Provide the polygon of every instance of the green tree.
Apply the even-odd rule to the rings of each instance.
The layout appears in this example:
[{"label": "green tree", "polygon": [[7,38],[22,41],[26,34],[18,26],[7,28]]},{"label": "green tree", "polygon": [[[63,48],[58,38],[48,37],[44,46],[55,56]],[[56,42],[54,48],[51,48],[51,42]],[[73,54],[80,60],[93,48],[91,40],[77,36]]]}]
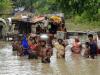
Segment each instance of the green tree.
[{"label": "green tree", "polygon": [[99,7],[98,8],[99,2],[100,0],[56,0],[57,4],[61,7],[60,8],[62,11],[63,12],[67,15],[70,16],[76,15],[80,15],[81,16],[84,12],[87,16],[87,18],[91,19],[89,20],[94,20],[93,17],[94,19],[97,13],[98,15],[98,11]]},{"label": "green tree", "polygon": [[0,0],[0,15],[2,16],[3,15],[10,14],[12,10],[12,1],[10,0]]},{"label": "green tree", "polygon": [[35,0],[37,1],[33,3],[34,8],[35,8],[37,13],[53,13],[58,11],[58,6],[57,8],[56,0]]}]

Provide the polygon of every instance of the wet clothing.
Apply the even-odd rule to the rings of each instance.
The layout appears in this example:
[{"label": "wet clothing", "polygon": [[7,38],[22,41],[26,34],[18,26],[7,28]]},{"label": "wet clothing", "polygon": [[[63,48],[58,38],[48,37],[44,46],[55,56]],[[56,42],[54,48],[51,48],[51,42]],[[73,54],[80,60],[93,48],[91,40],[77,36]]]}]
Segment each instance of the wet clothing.
[{"label": "wet clothing", "polygon": [[50,63],[50,58],[52,54],[52,52],[51,48],[49,48],[43,47],[42,50],[42,63]]},{"label": "wet clothing", "polygon": [[64,47],[64,46],[60,44],[59,44],[57,41],[54,45],[57,50],[57,57],[59,58],[63,58],[65,53],[63,52],[65,52]]},{"label": "wet clothing", "polygon": [[89,58],[90,51],[90,47],[86,45],[85,44],[83,56],[86,58]]},{"label": "wet clothing", "polygon": [[100,48],[100,39],[97,38],[97,44],[99,50]]},{"label": "wet clothing", "polygon": [[94,58],[97,54],[97,45],[95,41],[91,41],[93,42],[89,42],[90,50],[90,54],[91,58]]},{"label": "wet clothing", "polygon": [[25,35],[24,36],[22,41],[23,53],[25,55],[29,55],[29,50],[28,52],[29,48],[28,42]]},{"label": "wet clothing", "polygon": [[37,51],[37,44],[31,44],[30,47],[29,55],[29,59],[37,59],[38,58]]},{"label": "wet clothing", "polygon": [[22,42],[22,44],[23,48],[28,49],[29,48],[28,41],[27,42],[26,36],[24,36]]},{"label": "wet clothing", "polygon": [[97,45],[98,49],[97,50],[97,54],[100,54],[100,40],[97,36]]},{"label": "wet clothing", "polygon": [[37,45],[36,44],[32,44],[31,43],[30,48],[32,52],[36,52]]}]

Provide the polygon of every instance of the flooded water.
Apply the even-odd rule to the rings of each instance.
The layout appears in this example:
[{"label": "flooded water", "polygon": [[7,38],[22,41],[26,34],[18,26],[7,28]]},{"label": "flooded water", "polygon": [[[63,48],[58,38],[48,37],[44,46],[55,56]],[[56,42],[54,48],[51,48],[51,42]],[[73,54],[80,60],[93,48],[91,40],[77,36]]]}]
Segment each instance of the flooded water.
[{"label": "flooded water", "polygon": [[57,61],[55,57],[51,59],[51,63],[49,64],[44,64],[40,62],[42,61],[38,60],[30,60],[24,57],[19,57],[14,53],[12,52],[12,48],[10,44],[8,43],[2,43],[4,42],[0,43],[0,75],[100,75],[100,56],[97,57],[97,59],[86,59],[78,55],[73,55],[69,57],[70,58],[66,60],[64,59],[59,59]]}]

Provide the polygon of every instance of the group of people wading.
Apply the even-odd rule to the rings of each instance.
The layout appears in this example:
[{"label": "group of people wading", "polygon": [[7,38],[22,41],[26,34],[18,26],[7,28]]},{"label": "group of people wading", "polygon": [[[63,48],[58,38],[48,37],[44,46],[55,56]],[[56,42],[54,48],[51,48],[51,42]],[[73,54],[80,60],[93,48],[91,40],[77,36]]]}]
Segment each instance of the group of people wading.
[{"label": "group of people wading", "polygon": [[[41,62],[46,63],[50,63],[50,59],[53,55],[56,58],[60,59],[61,58],[65,58],[70,55],[75,54],[79,54],[85,57],[85,58],[89,58],[89,57],[93,59],[95,59],[96,58],[99,53],[100,55],[100,35],[99,33],[96,39],[94,39],[92,34],[89,34],[88,37],[89,41],[86,41],[83,45],[80,41],[78,37],[73,39],[72,43],[68,43],[70,42],[70,39],[58,39],[55,37],[51,38],[53,39],[49,38],[47,39],[49,40],[42,40],[40,37],[40,35],[34,34],[28,34],[30,35],[23,34],[23,35],[22,39],[17,38],[13,41],[12,46],[13,46],[13,50],[16,50],[17,51],[17,55],[20,56],[28,56],[29,59],[41,59]],[[84,52],[83,53],[83,54],[80,53]]]}]

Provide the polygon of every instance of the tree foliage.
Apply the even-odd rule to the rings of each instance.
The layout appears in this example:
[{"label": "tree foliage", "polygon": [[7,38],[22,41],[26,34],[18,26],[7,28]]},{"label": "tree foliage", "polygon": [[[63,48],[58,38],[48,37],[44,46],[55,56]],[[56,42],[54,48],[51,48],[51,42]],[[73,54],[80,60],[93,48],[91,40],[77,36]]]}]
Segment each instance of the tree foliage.
[{"label": "tree foliage", "polygon": [[38,11],[36,12],[45,13],[51,13],[57,11],[57,6],[55,2],[55,0],[37,0],[37,1],[33,3],[34,8]]},{"label": "tree foliage", "polygon": [[94,20],[92,19],[95,18],[98,13],[100,8],[99,3],[100,5],[99,1],[100,3],[100,0],[56,0],[57,4],[61,7],[60,8],[62,11],[63,12],[67,15],[72,15],[70,16],[77,15],[83,16],[83,15],[90,19],[90,20]]},{"label": "tree foliage", "polygon": [[0,14],[10,14],[12,9],[12,1],[10,0],[0,0]]}]

